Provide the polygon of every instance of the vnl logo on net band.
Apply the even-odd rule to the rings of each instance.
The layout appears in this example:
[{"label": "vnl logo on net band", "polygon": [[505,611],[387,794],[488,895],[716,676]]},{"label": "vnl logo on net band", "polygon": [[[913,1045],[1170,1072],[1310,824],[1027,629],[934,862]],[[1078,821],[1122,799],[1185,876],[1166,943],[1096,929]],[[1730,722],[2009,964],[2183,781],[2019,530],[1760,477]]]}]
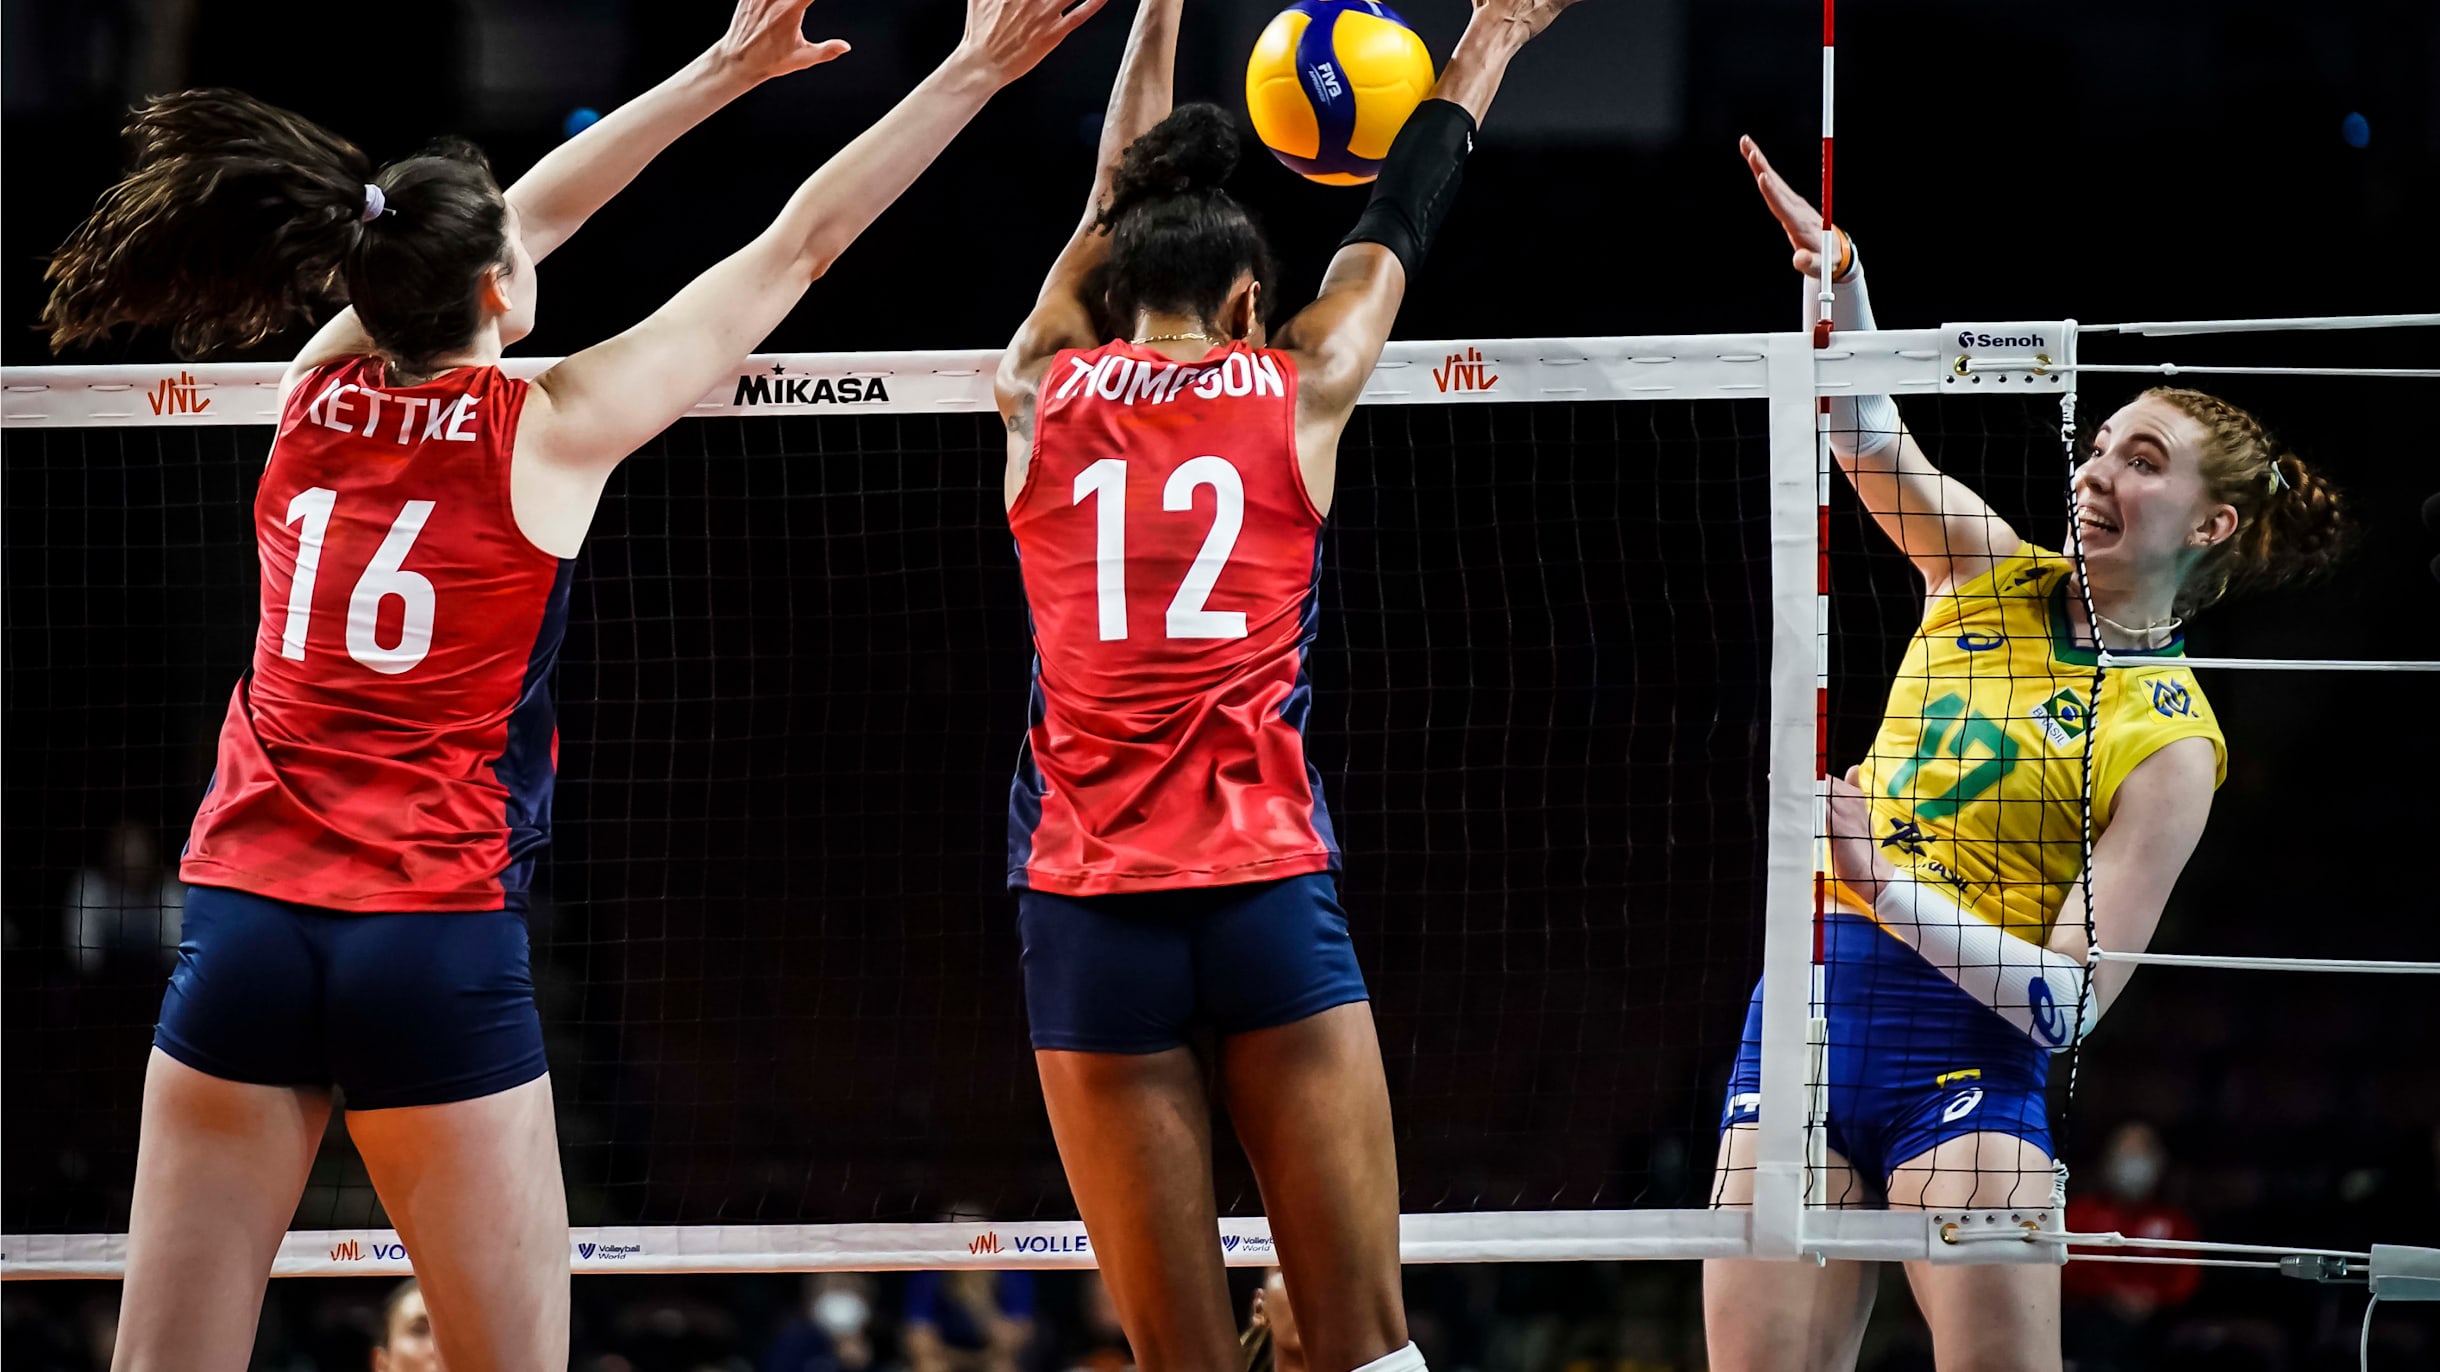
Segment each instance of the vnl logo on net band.
[{"label": "vnl logo on net band", "polygon": [[401,1242],[366,1242],[351,1237],[334,1245],[328,1252],[328,1259],[333,1262],[384,1261],[407,1261],[408,1255]]},{"label": "vnl logo on net band", "polygon": [[992,1229],[968,1239],[967,1251],[975,1256],[1004,1254],[1041,1255],[1091,1254],[1090,1239],[1079,1227],[1071,1232],[1018,1234],[1004,1238]]}]

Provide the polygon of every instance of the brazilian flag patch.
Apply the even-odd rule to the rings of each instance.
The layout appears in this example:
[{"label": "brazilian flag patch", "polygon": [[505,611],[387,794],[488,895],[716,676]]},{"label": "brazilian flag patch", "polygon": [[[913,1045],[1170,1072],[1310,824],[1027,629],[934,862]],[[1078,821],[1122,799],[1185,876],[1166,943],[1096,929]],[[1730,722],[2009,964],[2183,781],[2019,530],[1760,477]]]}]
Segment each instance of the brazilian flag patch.
[{"label": "brazilian flag patch", "polygon": [[2085,732],[2089,724],[2089,714],[2086,706],[2072,689],[2062,689],[2030,711],[2030,717],[2041,723],[2052,746],[2064,746]]}]

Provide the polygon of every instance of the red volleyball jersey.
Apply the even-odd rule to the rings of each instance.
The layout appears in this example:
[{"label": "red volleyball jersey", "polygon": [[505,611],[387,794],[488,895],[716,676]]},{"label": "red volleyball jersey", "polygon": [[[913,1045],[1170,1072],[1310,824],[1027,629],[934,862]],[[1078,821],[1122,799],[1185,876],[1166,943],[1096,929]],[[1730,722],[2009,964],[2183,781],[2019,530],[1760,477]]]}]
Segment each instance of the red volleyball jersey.
[{"label": "red volleyball jersey", "polygon": [[529,385],[488,366],[457,369],[417,386],[389,386],[380,359],[356,358],[314,371],[289,397],[254,506],[263,599],[253,665],[237,685],[220,735],[215,776],[194,823],[180,870],[184,880],[347,913],[520,909],[535,849],[547,840],[556,755],[555,717],[547,686],[562,636],[573,564],[534,547],[515,526],[509,480],[514,431]]},{"label": "red volleyball jersey", "polygon": [[1121,340],[1090,351],[1060,351],[1040,387],[1027,482],[1010,512],[1033,624],[1036,654],[1029,732],[1010,796],[1010,886],[1082,896],[1253,882],[1336,868],[1339,853],[1302,733],[1310,698],[1305,662],[1317,628],[1320,516],[1298,470],[1295,439],[1296,374],[1288,355],[1235,342],[1190,364]]}]

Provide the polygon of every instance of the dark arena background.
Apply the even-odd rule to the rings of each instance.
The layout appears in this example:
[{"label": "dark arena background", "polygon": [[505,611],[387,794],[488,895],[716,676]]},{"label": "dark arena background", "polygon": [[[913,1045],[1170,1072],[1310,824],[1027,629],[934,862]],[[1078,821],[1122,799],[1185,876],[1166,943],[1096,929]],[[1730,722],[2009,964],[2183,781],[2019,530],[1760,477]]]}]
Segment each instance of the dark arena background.
[{"label": "dark arena background", "polygon": [[[622,468],[579,566],[560,680],[563,784],[531,927],[574,1224],[710,1226],[1073,1219],[1026,1044],[1003,836],[1031,652],[989,415],[859,415],[685,419]],[[1388,1060],[1407,1213],[1694,1208],[1708,1196],[1720,1100],[1760,956],[1770,594],[1764,414],[1746,401],[1368,407],[1350,430],[1325,566],[1311,736],[1347,856],[1344,885]],[[2004,319],[2216,319],[2440,310],[2440,8],[2425,3],[2077,0],[2050,7],[1858,1],[1840,13],[1838,219],[1865,246],[1883,328]],[[249,513],[265,429],[9,431],[0,476],[6,645],[0,664],[0,1231],[123,1233],[161,949],[78,924],[94,883],[144,886],[170,875],[257,612]],[[1587,0],[1514,67],[1396,337],[1448,340],[1787,331],[1801,290],[1735,146],[1751,133],[1801,188],[1815,171],[1819,9],[1790,0]],[[144,92],[232,84],[309,116],[390,159],[443,132],[473,137],[511,177],[558,141],[572,111],[615,107],[718,35],[727,6],[510,0],[351,8],[273,0],[7,0],[0,42],[0,362],[173,362],[159,335],[55,359],[37,329],[44,260],[120,168],[119,121]],[[2152,969],[2143,973],[2054,1098],[2078,1192],[2179,1215],[2204,1239],[2339,1247],[2440,1242],[2440,1019],[2421,980]],[[2440,905],[2421,863],[2440,827],[2432,677],[2322,672],[2205,678],[2229,739],[2230,775],[2153,946],[2175,951],[2430,961],[2440,957]],[[1015,328],[1080,207],[1128,0],[995,102],[760,350],[801,353],[998,347]],[[765,224],[795,183],[890,105],[958,36],[951,0],[819,0],[807,28],[855,42],[853,56],[754,92],[683,140],[548,263],[530,356],[566,354],[626,327]],[[2440,659],[2439,385],[2424,379],[2225,377],[2200,383],[2263,414],[2354,500],[2364,539],[2330,580],[2214,610],[2191,633],[2203,656]],[[957,1363],[909,1326],[911,1274],[577,1277],[575,1366],[593,1372],[1119,1369],[1127,1352],[1094,1276],[1031,1274],[1031,1330],[991,1358]],[[1659,1260],[1408,1267],[1415,1336],[1436,1369],[1650,1372],[1704,1366],[1698,1265]],[[2363,1289],[2240,1270],[2069,1267],[2064,1327],[2071,1369],[2353,1368]],[[1920,601],[1841,485],[1831,520],[1834,765],[1860,755]],[[2039,540],[2062,538],[2055,407],[1911,400],[1905,413],[1934,455]],[[0,1288],[0,1358],[12,1372],[107,1367],[115,1284],[13,1281]],[[359,1369],[387,1279],[275,1280],[255,1366]],[[1302,183],[1250,138],[1232,190],[1257,211],[1283,264],[1284,312],[1307,299],[1363,196]],[[2431,330],[2173,341],[2179,362],[2440,366]],[[1178,93],[1242,113],[1242,63],[1271,6],[1189,0]],[[336,1123],[295,1227],[386,1224]],[[1928,1369],[1931,1348],[1892,1269],[1860,1365]],[[2383,1305],[2370,1366],[2440,1367],[2440,1321]],[[1466,14],[1455,0],[1402,7],[1443,60]],[[2150,380],[2092,374],[2079,384],[2087,427]],[[1249,1170],[1222,1145],[1222,1215],[1260,1213]]]}]

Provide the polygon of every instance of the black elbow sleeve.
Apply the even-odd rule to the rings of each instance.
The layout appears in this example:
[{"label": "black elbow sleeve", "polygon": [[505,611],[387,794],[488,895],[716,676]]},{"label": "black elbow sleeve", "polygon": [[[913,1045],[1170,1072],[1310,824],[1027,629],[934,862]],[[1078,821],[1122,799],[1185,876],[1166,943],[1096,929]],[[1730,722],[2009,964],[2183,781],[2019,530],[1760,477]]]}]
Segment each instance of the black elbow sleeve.
[{"label": "black elbow sleeve", "polygon": [[1461,184],[1463,163],[1472,146],[1475,121],[1460,105],[1435,98],[1418,106],[1398,133],[1375,183],[1368,206],[1341,247],[1361,242],[1380,243],[1398,257],[1410,281],[1419,270]]}]

